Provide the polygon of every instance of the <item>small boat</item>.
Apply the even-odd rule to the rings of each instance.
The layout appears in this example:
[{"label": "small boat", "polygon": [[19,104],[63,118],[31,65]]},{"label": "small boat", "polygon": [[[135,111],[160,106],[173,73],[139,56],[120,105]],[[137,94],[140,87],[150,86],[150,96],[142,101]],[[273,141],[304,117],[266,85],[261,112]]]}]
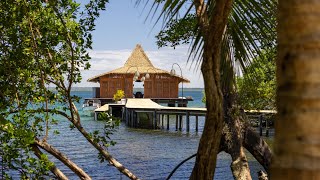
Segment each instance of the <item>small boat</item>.
[{"label": "small boat", "polygon": [[85,115],[89,116],[93,116],[94,114],[94,110],[100,107],[101,107],[101,101],[98,99],[85,99],[85,100],[82,106],[82,110],[84,114]]}]

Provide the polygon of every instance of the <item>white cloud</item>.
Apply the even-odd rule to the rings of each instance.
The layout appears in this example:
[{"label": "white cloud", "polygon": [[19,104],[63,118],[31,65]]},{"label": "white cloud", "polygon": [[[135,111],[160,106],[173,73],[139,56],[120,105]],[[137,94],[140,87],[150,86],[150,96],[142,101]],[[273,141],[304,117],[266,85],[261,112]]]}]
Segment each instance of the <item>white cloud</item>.
[{"label": "white cloud", "polygon": [[[148,51],[147,49],[144,49],[147,55],[155,67],[169,71],[171,70],[173,63],[177,63],[181,66],[183,76],[192,82],[184,85],[184,87],[197,88],[203,88],[203,80],[200,70],[196,71],[195,66],[190,63],[187,63],[188,55],[188,47],[186,46],[184,47],[179,47],[175,49],[169,48],[164,48],[157,50]],[[115,50],[109,50],[89,51],[90,56],[92,57],[90,70],[82,71],[82,75],[83,79],[81,83],[80,83],[75,86],[82,87],[88,87],[99,86],[99,83],[92,83],[86,82],[89,78],[112,70],[123,66],[126,61],[130,55],[133,49]],[[179,67],[175,65],[174,68],[180,76],[180,71]]]}]

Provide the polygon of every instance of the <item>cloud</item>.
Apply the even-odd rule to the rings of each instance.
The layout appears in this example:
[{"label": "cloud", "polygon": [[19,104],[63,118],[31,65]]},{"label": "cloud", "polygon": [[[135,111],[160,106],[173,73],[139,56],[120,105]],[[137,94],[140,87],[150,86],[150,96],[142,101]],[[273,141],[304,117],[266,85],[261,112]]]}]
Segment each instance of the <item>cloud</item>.
[{"label": "cloud", "polygon": [[[155,67],[169,71],[171,70],[173,63],[179,64],[182,70],[182,75],[192,82],[184,85],[184,87],[195,88],[203,88],[203,79],[199,69],[197,72],[194,65],[195,64],[187,63],[188,55],[188,46],[180,47],[175,49],[169,48],[163,48],[156,50],[151,50],[149,51],[145,49],[145,52]],[[90,87],[99,86],[99,83],[94,83],[86,82],[89,78],[112,70],[123,66],[126,61],[130,55],[133,49],[125,49],[123,50],[98,50],[89,51],[91,58],[91,66],[90,70],[82,71],[83,81],[75,86],[79,87]],[[173,67],[180,76],[181,72],[178,66],[174,65]]]}]

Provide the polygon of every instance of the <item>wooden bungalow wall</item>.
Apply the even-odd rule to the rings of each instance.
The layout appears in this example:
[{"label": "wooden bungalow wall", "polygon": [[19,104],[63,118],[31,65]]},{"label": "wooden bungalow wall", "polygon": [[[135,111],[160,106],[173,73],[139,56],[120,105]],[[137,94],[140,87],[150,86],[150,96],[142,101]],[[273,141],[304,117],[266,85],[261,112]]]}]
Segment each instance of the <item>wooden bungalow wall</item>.
[{"label": "wooden bungalow wall", "polygon": [[127,98],[132,98],[133,96],[133,87],[132,78],[134,77],[128,77],[122,76],[116,75],[118,76],[112,76],[108,75],[106,76],[100,77],[100,97],[103,98],[113,98],[113,96],[117,91],[118,90],[124,90]]},{"label": "wooden bungalow wall", "polygon": [[[144,98],[178,98],[178,88],[179,82],[177,78],[166,75],[151,75],[150,79],[146,79],[144,83]],[[112,98],[118,89],[124,90],[127,98],[133,98],[133,76],[109,75],[105,75],[107,76],[100,77],[100,98]],[[141,75],[140,79],[143,76]]]},{"label": "wooden bungalow wall", "polygon": [[161,75],[154,75],[156,76],[152,76],[150,80],[147,79],[144,84],[144,97],[147,98],[177,98],[178,96],[178,85],[179,83],[177,78],[169,77],[171,76]]}]

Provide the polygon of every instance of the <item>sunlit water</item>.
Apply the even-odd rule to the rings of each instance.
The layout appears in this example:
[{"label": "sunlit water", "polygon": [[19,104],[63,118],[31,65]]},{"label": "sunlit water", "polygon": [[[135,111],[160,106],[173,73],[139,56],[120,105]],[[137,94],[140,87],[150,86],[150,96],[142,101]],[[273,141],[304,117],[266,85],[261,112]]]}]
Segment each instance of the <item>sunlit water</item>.
[{"label": "sunlit water", "polygon": [[[129,128],[122,124],[117,129],[116,133],[112,135],[112,139],[118,143],[114,146],[109,148],[110,153],[120,162],[140,178],[145,179],[165,179],[170,173],[176,165],[196,152],[203,127],[204,121],[203,117],[199,118],[199,132],[195,133],[195,122],[192,116],[190,120],[191,127],[190,133],[186,133],[185,128],[180,132],[175,131],[175,120],[172,119],[170,123],[170,130],[150,130]],[[58,126],[52,128],[60,131],[60,135],[52,135],[48,142],[60,150],[87,172],[93,179],[128,179],[122,175],[112,166],[106,162],[100,163],[97,157],[98,153],[82,136],[77,130],[70,130],[69,123],[65,120],[61,119]],[[215,179],[233,179],[230,167],[231,159],[229,155],[225,153],[219,153],[218,158]],[[188,179],[193,167],[195,159],[191,159],[180,167],[170,179]],[[95,121],[93,117],[81,116],[82,124],[87,131],[102,130],[104,124],[100,121]],[[201,101],[202,95],[202,90],[190,90],[184,92],[185,96],[192,96],[195,100],[187,105],[194,107],[204,107]],[[249,154],[248,159],[253,179],[257,179],[257,173],[262,167]],[[61,163],[51,158],[62,171],[71,179],[78,179],[78,177]],[[92,92],[79,91],[72,93],[83,98],[88,98],[92,97]],[[76,104],[79,109],[81,115],[81,104]]]}]

